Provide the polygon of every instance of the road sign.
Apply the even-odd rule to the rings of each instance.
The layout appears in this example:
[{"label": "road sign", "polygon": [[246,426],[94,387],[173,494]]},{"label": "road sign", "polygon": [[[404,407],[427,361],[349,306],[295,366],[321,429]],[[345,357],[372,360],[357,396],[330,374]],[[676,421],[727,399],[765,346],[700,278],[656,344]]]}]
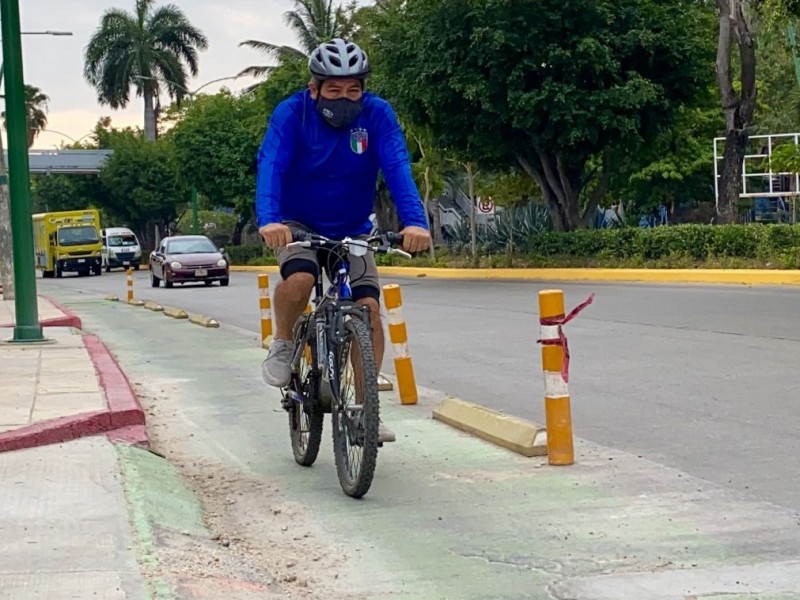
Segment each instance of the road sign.
[{"label": "road sign", "polygon": [[487,214],[494,214],[494,204],[491,198],[487,199],[477,198],[478,205],[478,209],[480,213]]}]

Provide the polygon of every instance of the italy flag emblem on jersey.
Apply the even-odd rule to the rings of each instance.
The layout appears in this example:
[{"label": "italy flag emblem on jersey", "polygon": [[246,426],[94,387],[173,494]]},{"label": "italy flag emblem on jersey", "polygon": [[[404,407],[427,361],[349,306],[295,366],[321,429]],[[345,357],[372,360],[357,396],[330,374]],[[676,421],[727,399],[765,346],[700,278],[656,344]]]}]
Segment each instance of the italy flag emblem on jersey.
[{"label": "italy flag emblem on jersey", "polygon": [[368,133],[366,129],[356,129],[351,131],[350,136],[350,147],[353,152],[360,155],[366,152],[368,147]]}]

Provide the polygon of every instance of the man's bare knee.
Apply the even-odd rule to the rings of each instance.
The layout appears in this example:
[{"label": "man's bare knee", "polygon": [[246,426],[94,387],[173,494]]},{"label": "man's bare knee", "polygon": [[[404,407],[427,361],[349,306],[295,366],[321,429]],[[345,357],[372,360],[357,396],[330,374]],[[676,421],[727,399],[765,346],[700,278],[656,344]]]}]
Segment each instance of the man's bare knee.
[{"label": "man's bare knee", "polygon": [[380,305],[376,299],[369,297],[365,297],[367,298],[362,298],[357,301],[357,304],[368,307],[369,308],[370,320],[372,324],[380,323],[381,316],[380,309]]},{"label": "man's bare knee", "polygon": [[296,303],[308,300],[315,284],[316,280],[313,274],[302,272],[296,272],[280,283],[276,289],[276,294],[280,293],[284,295],[289,302]]}]

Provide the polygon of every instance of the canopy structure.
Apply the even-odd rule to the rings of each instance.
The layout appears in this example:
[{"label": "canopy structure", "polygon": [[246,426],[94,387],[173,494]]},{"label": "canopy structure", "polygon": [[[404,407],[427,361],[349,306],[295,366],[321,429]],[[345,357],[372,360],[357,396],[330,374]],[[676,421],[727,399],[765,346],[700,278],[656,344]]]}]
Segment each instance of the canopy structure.
[{"label": "canopy structure", "polygon": [[[113,150],[102,149],[98,150],[77,150],[73,149],[53,150],[41,150],[31,149],[29,153],[30,172],[38,174],[96,174],[100,172],[105,161],[113,154]],[[6,151],[6,164],[8,164],[8,157]]]}]

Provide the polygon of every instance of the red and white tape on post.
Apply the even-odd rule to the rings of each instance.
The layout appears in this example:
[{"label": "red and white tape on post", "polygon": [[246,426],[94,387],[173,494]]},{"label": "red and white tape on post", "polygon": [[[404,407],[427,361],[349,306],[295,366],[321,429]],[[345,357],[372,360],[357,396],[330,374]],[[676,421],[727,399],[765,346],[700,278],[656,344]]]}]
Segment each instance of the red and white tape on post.
[{"label": "red and white tape on post", "polygon": [[567,338],[563,330],[563,326],[570,322],[587,307],[594,302],[594,292],[585,301],[576,307],[566,315],[558,315],[550,317],[541,317],[540,320],[542,338],[537,340],[537,343],[546,346],[559,346],[563,348],[563,360],[561,372],[561,377],[564,383],[569,383],[569,362],[570,358]]}]

